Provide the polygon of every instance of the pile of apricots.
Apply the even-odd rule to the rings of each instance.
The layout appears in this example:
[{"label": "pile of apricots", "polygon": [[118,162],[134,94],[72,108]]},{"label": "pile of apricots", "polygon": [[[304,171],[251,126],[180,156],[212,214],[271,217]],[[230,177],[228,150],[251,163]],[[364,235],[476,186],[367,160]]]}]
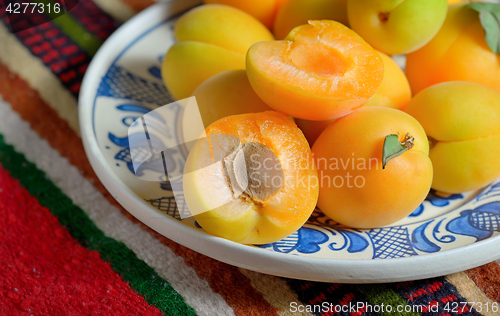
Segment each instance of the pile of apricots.
[{"label": "pile of apricots", "polygon": [[[302,226],[316,207],[336,222],[352,228],[373,228],[391,224],[411,214],[424,200],[431,188],[446,195],[484,188],[500,175],[500,31],[492,19],[500,19],[500,3],[443,0],[205,0],[205,4],[192,9],[179,18],[174,28],[175,44],[170,47],[163,60],[162,79],[175,100],[195,96],[206,131],[190,151],[185,167],[183,185],[186,202],[198,222],[208,233],[245,244],[265,244],[281,240]],[[406,61],[404,71],[394,60]]]}]

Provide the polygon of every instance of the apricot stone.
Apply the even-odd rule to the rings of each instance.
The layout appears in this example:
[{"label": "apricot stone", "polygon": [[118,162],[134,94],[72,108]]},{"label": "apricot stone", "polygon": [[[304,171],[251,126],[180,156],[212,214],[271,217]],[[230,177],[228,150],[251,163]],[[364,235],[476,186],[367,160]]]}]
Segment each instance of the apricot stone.
[{"label": "apricot stone", "polygon": [[272,40],[273,36],[265,26],[253,17],[242,11],[229,6],[221,5],[204,5],[193,9],[182,16],[175,25],[174,34],[177,41],[169,50],[164,59],[162,67],[162,77],[169,91],[175,99],[181,99],[189,97],[199,84],[216,74],[229,69],[245,69],[245,56],[249,47],[256,42]]},{"label": "apricot stone", "polygon": [[428,135],[431,144],[430,157],[434,166],[434,179],[432,185],[434,189],[448,193],[459,193],[484,187],[500,175],[500,94],[490,88],[471,82],[447,82],[432,86],[418,93],[404,110],[420,122]]}]

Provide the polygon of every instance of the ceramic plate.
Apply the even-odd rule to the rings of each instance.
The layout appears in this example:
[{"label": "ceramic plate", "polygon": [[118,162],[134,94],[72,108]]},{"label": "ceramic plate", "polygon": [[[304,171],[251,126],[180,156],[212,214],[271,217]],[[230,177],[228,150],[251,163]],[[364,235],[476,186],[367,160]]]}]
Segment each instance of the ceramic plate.
[{"label": "ceramic plate", "polygon": [[[107,40],[95,56],[85,76],[81,91],[79,109],[83,142],[90,162],[102,182],[124,208],[148,226],[165,236],[187,247],[223,262],[264,273],[307,280],[360,283],[365,282],[387,282],[426,278],[464,270],[500,258],[500,183],[496,182],[479,191],[450,195],[431,192],[423,204],[408,217],[390,226],[367,230],[348,229],[341,227],[317,211],[305,226],[286,238],[276,243],[260,246],[243,245],[210,235],[197,226],[193,218],[180,219],[179,213],[185,207],[184,203],[176,204],[169,183],[138,181],[133,171],[127,135],[128,127],[138,118],[152,110],[173,101],[161,80],[160,68],[162,57],[174,41],[173,28],[176,20],[181,13],[196,5],[198,1],[182,0],[153,6],[138,15],[124,25]],[[171,107],[172,116],[166,123],[172,136],[176,136],[176,120],[178,109]],[[177,163],[172,155],[170,163]]]}]

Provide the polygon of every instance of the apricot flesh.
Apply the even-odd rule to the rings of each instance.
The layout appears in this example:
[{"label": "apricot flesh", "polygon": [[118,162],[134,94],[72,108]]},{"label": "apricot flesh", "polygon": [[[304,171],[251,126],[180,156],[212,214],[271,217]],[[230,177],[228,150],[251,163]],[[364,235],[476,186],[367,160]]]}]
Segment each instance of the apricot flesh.
[{"label": "apricot flesh", "polygon": [[212,123],[222,118],[233,115],[262,112],[273,110],[259,98],[252,88],[248,80],[245,70],[230,70],[218,74],[208,79],[197,87],[193,94],[196,98],[198,106],[203,122],[204,126],[208,127]]},{"label": "apricot flesh", "polygon": [[488,46],[485,39],[485,32],[479,20],[479,13],[461,4],[449,6],[448,14],[443,26],[436,36],[425,46],[407,56],[406,73],[413,92],[415,94],[428,87],[438,83],[450,81],[472,81],[489,87],[500,93],[500,55],[495,54]]},{"label": "apricot flesh", "polygon": [[[401,69],[391,57],[379,51],[377,51],[384,63],[384,73],[382,82],[379,87],[376,94],[367,102],[362,106],[381,106],[399,109],[403,109],[411,99],[411,89],[404,73]],[[334,120],[319,121],[312,121],[300,119],[296,119],[296,124],[303,132],[310,144],[312,146],[319,136]]]},{"label": "apricot flesh", "polygon": [[285,40],[279,41],[267,41],[254,44],[248,51],[246,63],[248,77],[252,86],[259,97],[272,108],[293,117],[312,120],[324,120],[337,118],[348,114],[362,105],[375,94],[382,80],[383,74],[383,63],[377,52],[360,37],[350,29],[338,22],[324,20],[322,21],[309,21],[308,25],[299,26],[292,30]]},{"label": "apricot flesh", "polygon": [[229,6],[213,4],[197,7],[184,14],[175,24],[174,35],[177,41],[169,50],[164,59],[162,67],[162,77],[169,91],[175,99],[181,99],[189,97],[199,84],[216,74],[229,69],[245,69],[245,56],[248,49],[254,42],[272,40],[273,36],[267,28],[255,18],[244,12]]},{"label": "apricot flesh", "polygon": [[[206,137],[197,141],[187,159],[183,183],[186,202],[198,222],[208,233],[244,244],[264,244],[277,241],[289,235],[302,226],[309,217],[316,205],[318,194],[317,172],[312,159],[312,154],[306,140],[291,118],[274,111],[230,116],[216,121],[206,129]],[[216,161],[222,161],[219,165],[212,167]],[[246,165],[246,170],[242,171],[242,165]]]},{"label": "apricot flesh", "polygon": [[[405,217],[411,213],[423,202],[429,191],[432,179],[432,165],[428,156],[429,146],[424,130],[416,120],[404,112],[390,108],[373,106],[362,108],[349,115],[339,119],[329,125],[316,141],[312,149],[317,166],[320,188],[318,206],[327,216],[340,223],[355,228],[368,228],[379,227],[390,224]],[[413,147],[394,159],[390,160],[383,170],[382,156],[385,137],[391,134],[398,135],[401,142],[407,134],[414,138]]]},{"label": "apricot flesh", "polygon": [[434,189],[448,193],[458,193],[478,189],[487,185],[500,175],[500,94],[485,86],[470,82],[444,82],[430,87],[418,93],[406,107],[405,111],[421,123],[431,141],[430,157],[434,166],[434,179],[432,185]]}]

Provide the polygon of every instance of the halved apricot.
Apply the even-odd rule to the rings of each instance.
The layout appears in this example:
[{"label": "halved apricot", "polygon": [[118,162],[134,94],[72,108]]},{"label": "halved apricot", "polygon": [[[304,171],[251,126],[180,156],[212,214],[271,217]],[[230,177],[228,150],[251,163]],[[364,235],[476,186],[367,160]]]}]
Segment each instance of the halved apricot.
[{"label": "halved apricot", "polygon": [[382,80],[384,69],[383,63],[376,51],[357,34],[339,22],[324,20],[319,21],[309,21],[308,25],[299,26],[292,30],[285,40],[258,42],[249,49],[246,61],[247,73],[252,86],[261,99],[274,109],[297,118],[312,120],[324,120],[342,117],[350,113],[364,104],[375,94]]},{"label": "halved apricot", "polygon": [[197,221],[208,233],[245,244],[263,244],[277,241],[289,235],[302,226],[315,208],[318,196],[318,184],[317,173],[307,141],[292,119],[278,112],[268,111],[259,113],[230,116],[216,121],[205,130],[206,136],[198,140],[189,154],[185,167],[183,184],[186,203]]}]

